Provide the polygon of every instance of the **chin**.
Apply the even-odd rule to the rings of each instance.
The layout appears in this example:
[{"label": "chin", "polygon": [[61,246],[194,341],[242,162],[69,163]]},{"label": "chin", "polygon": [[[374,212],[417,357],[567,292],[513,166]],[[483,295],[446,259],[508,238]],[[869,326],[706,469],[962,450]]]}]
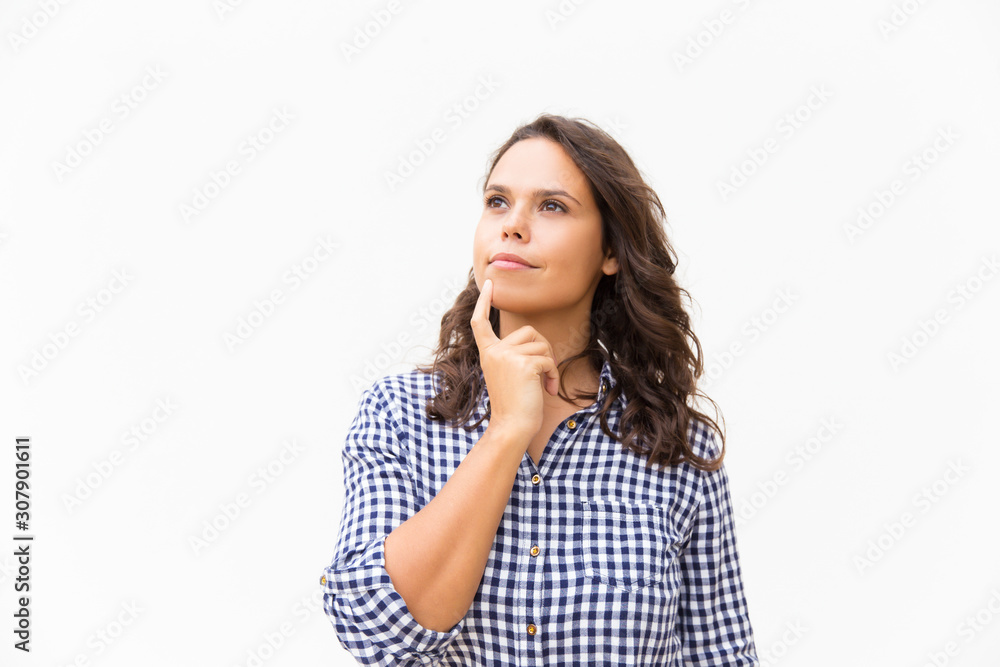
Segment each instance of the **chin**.
[{"label": "chin", "polygon": [[500,294],[495,297],[492,304],[493,307],[508,313],[528,316],[549,311],[551,309],[546,305],[533,298],[520,298],[516,295],[505,295]]}]

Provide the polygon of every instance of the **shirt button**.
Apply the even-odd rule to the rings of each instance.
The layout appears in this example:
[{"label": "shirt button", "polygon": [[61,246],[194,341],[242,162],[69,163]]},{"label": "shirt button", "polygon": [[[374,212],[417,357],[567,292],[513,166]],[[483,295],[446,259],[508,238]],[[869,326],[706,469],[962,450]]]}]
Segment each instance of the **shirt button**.
[{"label": "shirt button", "polygon": [[532,624],[528,624],[527,628],[527,633],[530,635],[535,635],[537,631],[536,625]]},{"label": "shirt button", "polygon": [[530,553],[532,557],[538,556],[540,552],[539,546],[535,545],[530,548]]},{"label": "shirt button", "polygon": [[531,480],[534,485],[539,485],[541,480],[540,475],[536,474],[532,476]]},{"label": "shirt button", "polygon": [[321,577],[320,582],[321,585],[325,585],[327,582],[325,575]]},{"label": "shirt button", "polygon": [[602,393],[606,393],[608,390],[608,388],[607,383],[602,381],[601,388]]},{"label": "shirt button", "polygon": [[576,425],[577,425],[575,421],[570,419],[567,425],[570,430],[575,429]]}]

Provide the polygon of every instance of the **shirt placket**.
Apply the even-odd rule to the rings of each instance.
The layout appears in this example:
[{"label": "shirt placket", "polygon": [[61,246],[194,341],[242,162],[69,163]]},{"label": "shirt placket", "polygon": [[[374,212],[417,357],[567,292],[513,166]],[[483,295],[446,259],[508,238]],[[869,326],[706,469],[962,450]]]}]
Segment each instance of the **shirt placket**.
[{"label": "shirt placket", "polygon": [[549,531],[552,523],[547,511],[546,492],[546,476],[558,467],[561,451],[571,439],[576,438],[583,423],[595,409],[591,408],[578,412],[560,424],[541,456],[537,468],[529,455],[525,454],[518,472],[518,483],[524,491],[524,515],[521,519],[521,541],[519,545],[518,572],[523,573],[518,582],[519,610],[524,610],[523,617],[517,619],[519,628],[523,628],[519,664],[542,664],[542,642],[546,640],[546,629],[541,622],[545,600],[549,586],[546,564],[546,550],[549,546]]},{"label": "shirt placket", "polygon": [[542,558],[544,547],[544,531],[547,523],[544,513],[544,486],[541,475],[529,456],[525,455],[518,472],[517,483],[523,492],[522,512],[516,560],[518,564],[517,601],[518,616],[516,622],[520,660],[518,664],[532,665],[541,663],[542,650],[540,642],[544,640],[544,629],[541,622],[541,593],[546,589],[545,574]]}]

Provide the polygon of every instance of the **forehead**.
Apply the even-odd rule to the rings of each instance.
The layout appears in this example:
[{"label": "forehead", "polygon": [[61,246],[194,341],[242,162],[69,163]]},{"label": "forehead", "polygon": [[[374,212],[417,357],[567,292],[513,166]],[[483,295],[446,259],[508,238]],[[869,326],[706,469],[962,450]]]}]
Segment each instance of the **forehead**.
[{"label": "forehead", "polygon": [[578,198],[589,194],[589,185],[586,177],[560,145],[546,138],[534,137],[516,143],[508,149],[500,159],[490,176],[487,186],[497,183],[502,184],[515,190],[531,188],[564,189]]}]

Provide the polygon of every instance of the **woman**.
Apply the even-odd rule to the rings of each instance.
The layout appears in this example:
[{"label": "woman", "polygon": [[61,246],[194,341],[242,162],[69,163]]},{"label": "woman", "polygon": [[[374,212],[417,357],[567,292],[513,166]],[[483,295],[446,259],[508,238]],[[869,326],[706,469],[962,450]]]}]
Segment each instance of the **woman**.
[{"label": "woman", "polygon": [[701,347],[690,326],[673,273],[677,262],[663,230],[663,207],[620,145],[590,122],[544,114],[516,131],[494,156],[485,187],[483,213],[475,233],[469,283],[444,318],[433,365],[379,379],[362,396],[343,451],[346,499],[334,561],[323,572],[324,606],[343,646],[365,665],[758,665],[735,542],[733,516],[717,423],[688,405],[702,371]]}]

